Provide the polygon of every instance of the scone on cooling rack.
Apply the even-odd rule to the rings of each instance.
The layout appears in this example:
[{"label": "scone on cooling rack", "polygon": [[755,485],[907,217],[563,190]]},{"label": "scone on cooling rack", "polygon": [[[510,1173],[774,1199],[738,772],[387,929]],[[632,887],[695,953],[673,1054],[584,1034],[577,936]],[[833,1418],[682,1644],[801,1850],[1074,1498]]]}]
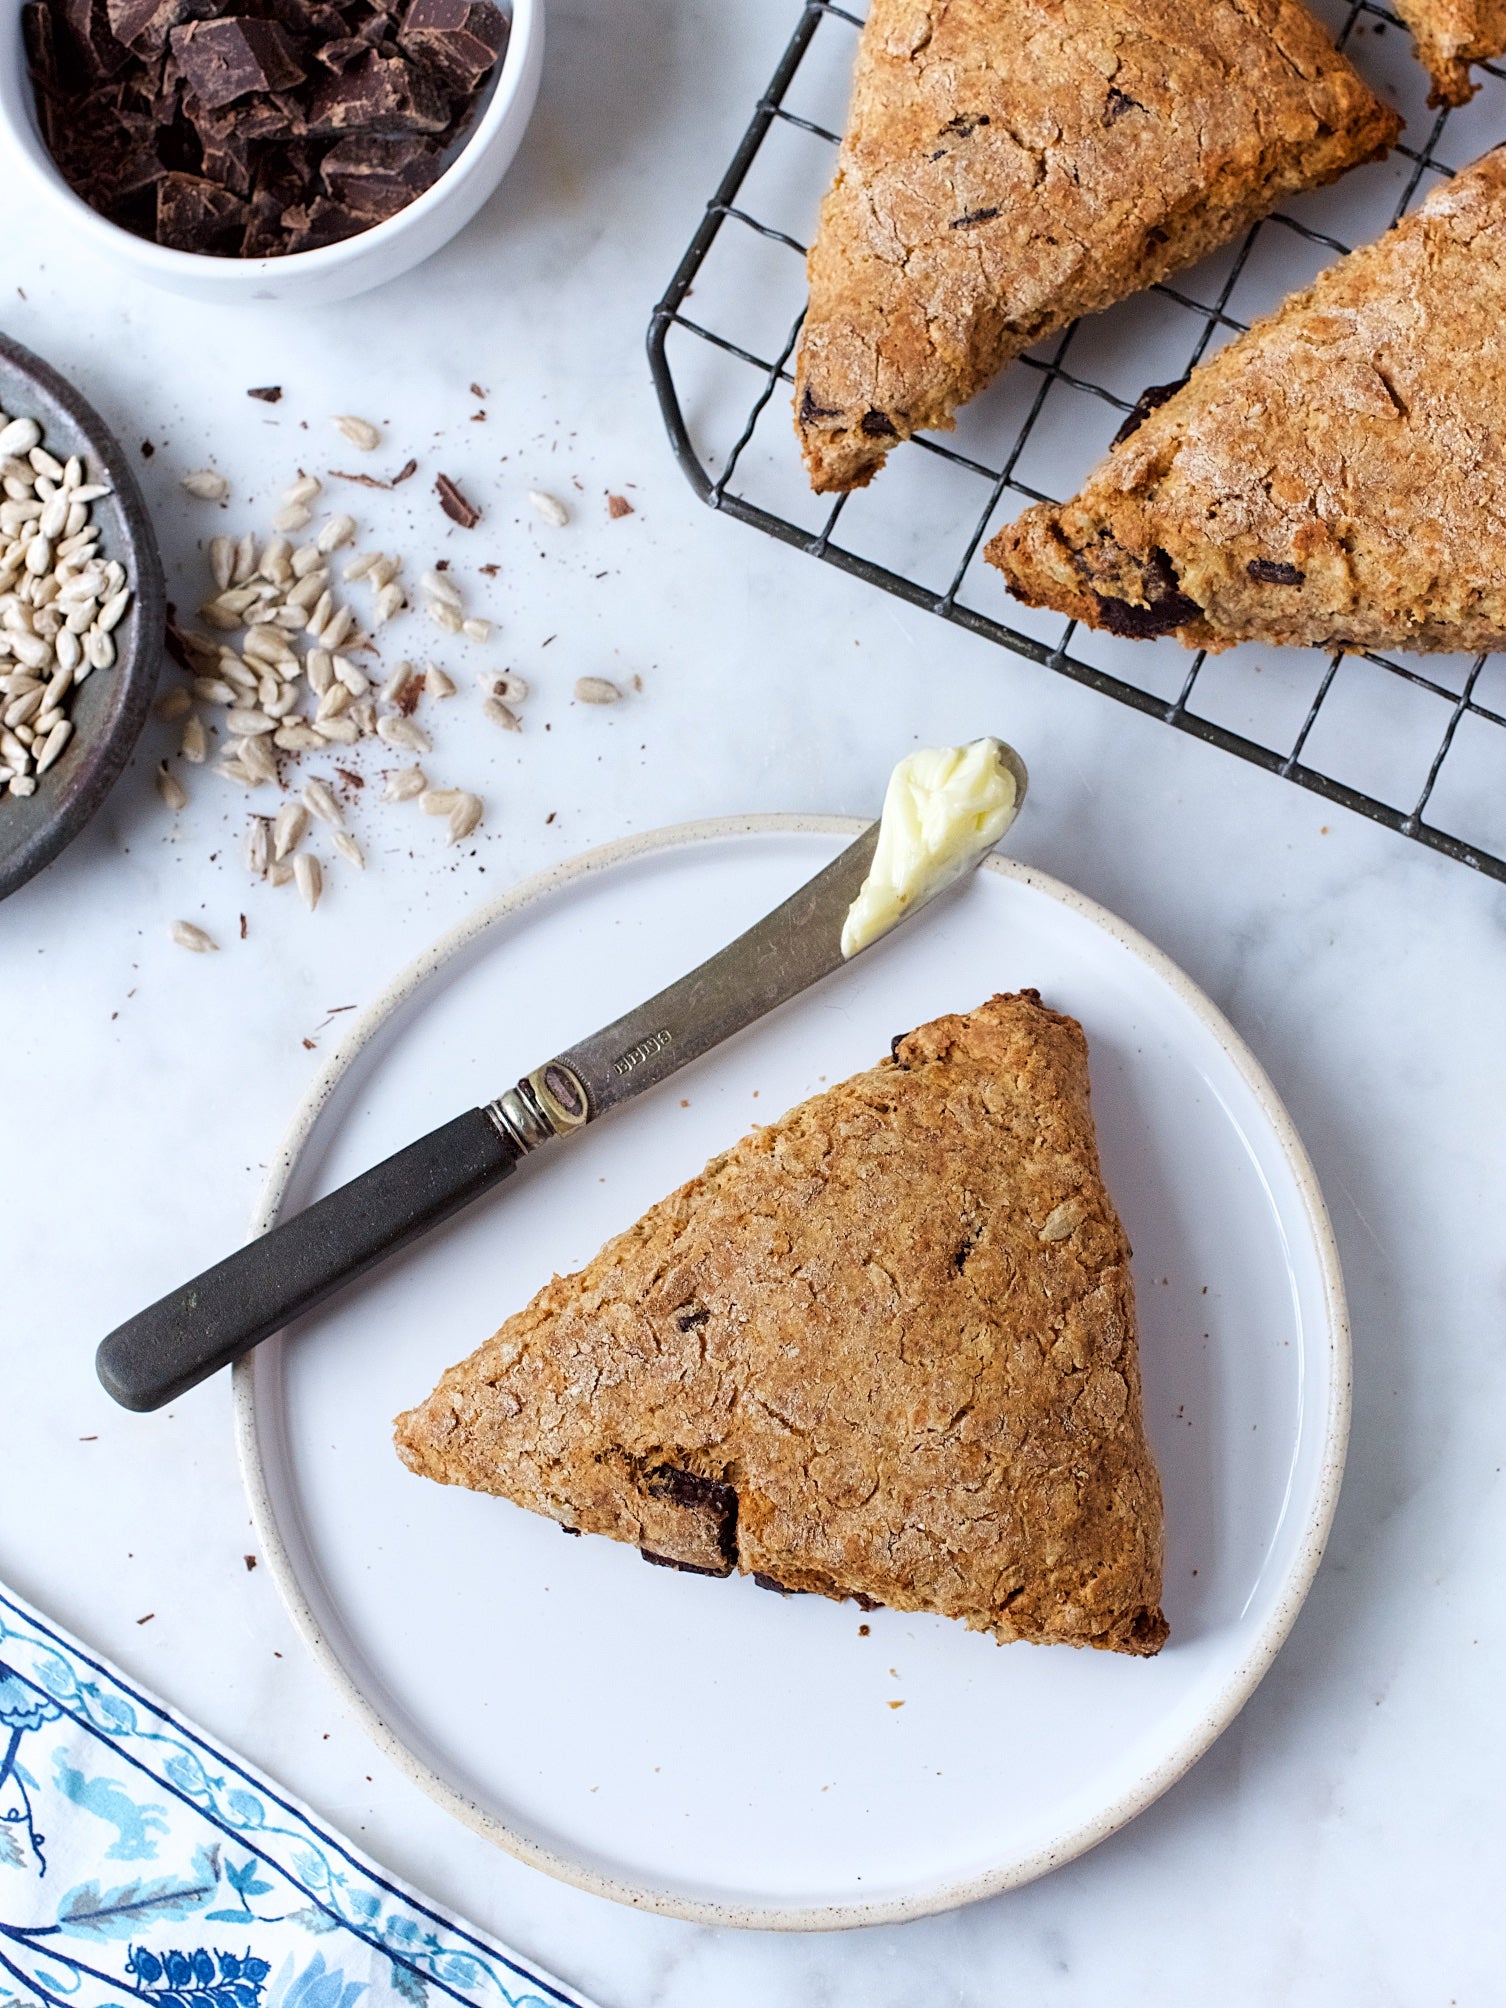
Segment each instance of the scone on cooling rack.
[{"label": "scone on cooling rack", "polygon": [[813,488],[836,492],[867,484],[899,439],[942,426],[1008,362],[1047,335],[1203,257],[1295,192],[1328,182],[1391,145],[1401,128],[1298,0],[874,0],[859,45],[849,124],[809,258],[810,301],[796,362],[795,421]]},{"label": "scone on cooling rack", "polygon": [[1449,181],[1375,244],[1351,253],[1192,373],[1182,387],[1147,395],[1118,442],[1071,502],[1035,505],[995,536],[986,551],[1018,598],[1122,635],[1174,634],[1187,645],[1217,650],[1243,640],[1403,651],[1492,650],[1506,645],[1506,146]]}]

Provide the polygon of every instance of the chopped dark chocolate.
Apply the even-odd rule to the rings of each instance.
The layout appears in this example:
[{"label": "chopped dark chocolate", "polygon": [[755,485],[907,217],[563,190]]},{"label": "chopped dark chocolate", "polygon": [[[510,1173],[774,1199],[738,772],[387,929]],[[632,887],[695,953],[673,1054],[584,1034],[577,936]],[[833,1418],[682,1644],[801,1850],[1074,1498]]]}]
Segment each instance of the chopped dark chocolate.
[{"label": "chopped dark chocolate", "polygon": [[284,90],[303,81],[306,73],[282,29],[274,22],[239,16],[198,22],[174,29],[170,38],[173,57],[198,102],[212,111],[252,94]]},{"label": "chopped dark chocolate", "polygon": [[1306,574],[1290,562],[1258,558],[1248,561],[1246,569],[1249,576],[1259,582],[1289,586],[1300,586],[1305,583]]},{"label": "chopped dark chocolate", "polygon": [[493,67],[507,39],[506,19],[491,0],[410,0],[397,40],[406,54],[428,64],[452,91],[473,91]]},{"label": "chopped dark chocolate", "polygon": [[337,135],[353,132],[384,134],[443,131],[449,118],[446,97],[429,74],[399,57],[386,58],[373,51],[354,67],[316,83],[309,106],[308,130],[317,135]]},{"label": "chopped dark chocolate", "polygon": [[203,177],[177,172],[163,174],[157,181],[157,236],[159,243],[190,252],[216,251],[231,233],[245,228],[246,203],[231,193]]},{"label": "chopped dark chocolate", "polygon": [[[64,178],[92,207],[121,226],[176,248],[222,256],[274,257],[342,241],[396,215],[437,180],[469,125],[479,91],[506,41],[506,19],[492,0],[23,0],[22,24],[40,131]],[[444,506],[469,527],[479,513],[454,498]]]},{"label": "chopped dark chocolate", "polygon": [[276,403],[280,401],[283,394],[281,386],[276,385],[249,387],[246,394],[251,398],[268,403]]},{"label": "chopped dark chocolate", "polygon": [[448,517],[462,527],[469,529],[475,527],[481,516],[481,511],[468,501],[450,477],[442,473],[436,479],[436,491],[439,497],[441,508]]}]

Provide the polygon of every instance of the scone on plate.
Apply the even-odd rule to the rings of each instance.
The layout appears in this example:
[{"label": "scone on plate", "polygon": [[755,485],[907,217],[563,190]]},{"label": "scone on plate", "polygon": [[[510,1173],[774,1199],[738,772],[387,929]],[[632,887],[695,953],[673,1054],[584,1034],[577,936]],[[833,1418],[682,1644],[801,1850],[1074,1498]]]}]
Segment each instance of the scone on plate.
[{"label": "scone on plate", "polygon": [[1375,244],[1350,254],[1170,390],[1148,394],[1111,451],[1071,502],[1035,505],[994,537],[986,552],[1017,597],[1122,635],[1174,634],[1187,645],[1219,650],[1241,640],[1408,651],[1492,650],[1506,643],[1506,147],[1497,149],[1446,184]]},{"label": "scone on plate", "polygon": [[1295,192],[1326,183],[1395,142],[1400,126],[1298,0],[873,0],[860,43],[848,126],[809,260],[810,300],[796,363],[795,422],[814,489],[848,490],[867,483],[897,441],[942,426],[1008,362],[1047,335],[1202,258]]},{"label": "scone on plate", "polygon": [[1024,991],[895,1039],[892,1056],[753,1133],[610,1243],[579,1274],[554,1280],[396,1425],[398,1451],[415,1473],[511,1499],[577,1532],[602,1533],[640,1548],[648,1560],[712,1575],[751,1574],[765,1587],[949,1615],[1000,1640],[1055,1641],[1150,1655],[1162,1646],[1162,1492],[1144,1433],[1128,1245],[1099,1172],[1083,1030]]}]

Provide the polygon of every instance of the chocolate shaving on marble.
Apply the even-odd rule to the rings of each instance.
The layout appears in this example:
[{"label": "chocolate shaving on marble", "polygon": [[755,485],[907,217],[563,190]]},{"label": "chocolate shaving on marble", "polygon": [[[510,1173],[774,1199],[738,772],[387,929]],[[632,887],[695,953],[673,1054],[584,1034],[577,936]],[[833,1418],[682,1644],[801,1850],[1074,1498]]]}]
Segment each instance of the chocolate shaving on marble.
[{"label": "chocolate shaving on marble", "polygon": [[469,529],[475,527],[481,517],[481,511],[466,498],[451,478],[442,473],[437,478],[435,486],[443,513],[460,526]]},{"label": "chocolate shaving on marble", "polygon": [[342,241],[397,214],[433,184],[453,156],[508,40],[508,19],[493,0],[25,0],[21,15],[41,133],[69,186],[102,215],[139,235],[182,250],[228,257],[275,257]]}]

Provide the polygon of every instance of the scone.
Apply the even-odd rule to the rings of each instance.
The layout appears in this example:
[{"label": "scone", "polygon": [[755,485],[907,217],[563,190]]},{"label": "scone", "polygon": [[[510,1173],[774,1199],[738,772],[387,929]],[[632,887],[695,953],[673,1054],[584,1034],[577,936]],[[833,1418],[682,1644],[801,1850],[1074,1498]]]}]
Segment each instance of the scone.
[{"label": "scone", "polygon": [[1408,651],[1491,650],[1506,643],[1506,148],[1499,147],[1432,195],[1376,244],[1353,252],[1194,372],[1182,387],[1142,399],[1135,423],[1069,503],[1036,505],[996,535],[986,552],[1017,597],[1122,635],[1174,634],[1187,645],[1219,650],[1241,640]]},{"label": "scone", "polygon": [[865,485],[895,442],[923,429],[951,426],[953,413],[1005,364],[1046,335],[1201,258],[1293,193],[1325,183],[1386,149],[1401,128],[1298,0],[873,0],[859,48],[848,128],[809,258],[810,302],[796,363],[795,423],[814,489],[831,492]]},{"label": "scone", "polygon": [[648,1560],[713,1575],[751,1573],[765,1587],[949,1615],[1002,1641],[1024,1639],[1153,1654],[1161,1645],[1162,1493],[1144,1433],[1128,1246],[1099,1172],[1083,1030],[1024,991],[927,1025],[895,1042],[891,1057],[753,1133],[610,1243],[578,1275],[556,1279],[396,1425],[398,1452],[417,1474],[509,1498],[577,1532],[601,1533],[638,1546]]},{"label": "scone", "polygon": [[1433,78],[1429,104],[1455,106],[1467,103],[1478,87],[1470,80],[1469,65],[1506,54],[1506,0],[1396,0],[1396,10],[1412,33],[1418,56]]}]

